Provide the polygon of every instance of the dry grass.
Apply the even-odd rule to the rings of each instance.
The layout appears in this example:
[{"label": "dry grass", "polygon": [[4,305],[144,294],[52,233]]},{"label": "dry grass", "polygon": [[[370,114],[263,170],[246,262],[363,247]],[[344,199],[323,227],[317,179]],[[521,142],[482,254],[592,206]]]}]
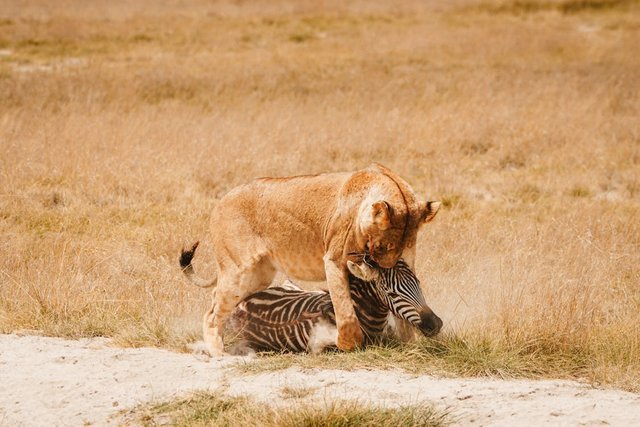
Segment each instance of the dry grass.
[{"label": "dry grass", "polygon": [[266,371],[283,370],[294,366],[304,369],[364,369],[401,370],[412,373],[451,377],[465,377],[486,376],[494,378],[548,378],[579,379],[595,386],[609,385],[613,382],[618,388],[638,391],[637,374],[637,362],[623,358],[635,354],[634,345],[616,344],[617,355],[602,351],[601,343],[592,342],[588,343],[566,342],[561,345],[538,337],[528,340],[509,340],[499,336],[490,336],[473,331],[444,334],[436,339],[423,339],[413,343],[386,342],[352,353],[292,354],[264,353],[259,358],[236,365],[235,369],[242,374],[254,374]]},{"label": "dry grass", "polygon": [[589,357],[591,380],[637,390],[640,378],[640,5],[633,1],[464,2],[244,2],[27,2],[6,0],[0,14],[0,332],[28,329],[68,337],[106,335],[125,345],[156,345],[180,348],[199,334],[200,318],[208,303],[208,294],[184,284],[175,262],[181,246],[196,239],[204,240],[196,265],[205,274],[213,269],[206,241],[208,213],[217,199],[234,186],[258,176],[353,170],[378,160],[400,173],[425,197],[444,200],[446,208],[421,236],[417,265],[431,304],[450,330],[501,349],[543,348],[548,357],[576,354]]},{"label": "dry grass", "polygon": [[311,387],[289,386],[285,386],[280,389],[280,396],[284,399],[302,399],[312,395],[317,391],[317,387]]},{"label": "dry grass", "polygon": [[444,426],[450,423],[447,414],[435,410],[427,405],[417,405],[394,408],[369,407],[353,402],[336,402],[329,404],[324,408],[307,404],[299,405],[294,408],[278,409],[243,398],[226,397],[218,393],[200,392],[185,398],[139,407],[125,414],[126,424],[150,426],[169,424],[175,426],[233,426],[242,425],[271,427],[322,426],[344,427],[355,426],[378,427],[413,426]]}]

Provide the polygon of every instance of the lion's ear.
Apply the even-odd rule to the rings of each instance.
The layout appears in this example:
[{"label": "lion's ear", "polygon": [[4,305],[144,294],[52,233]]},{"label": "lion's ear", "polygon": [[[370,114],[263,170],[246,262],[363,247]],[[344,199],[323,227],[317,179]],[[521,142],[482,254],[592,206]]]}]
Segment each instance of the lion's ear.
[{"label": "lion's ear", "polygon": [[428,201],[430,202],[426,202],[422,215],[422,219],[424,223],[430,222],[436,215],[440,207],[441,203],[433,201]]},{"label": "lion's ear", "polygon": [[390,207],[388,203],[384,201],[379,201],[372,204],[372,217],[373,223],[375,223],[380,230],[387,230],[390,226]]}]

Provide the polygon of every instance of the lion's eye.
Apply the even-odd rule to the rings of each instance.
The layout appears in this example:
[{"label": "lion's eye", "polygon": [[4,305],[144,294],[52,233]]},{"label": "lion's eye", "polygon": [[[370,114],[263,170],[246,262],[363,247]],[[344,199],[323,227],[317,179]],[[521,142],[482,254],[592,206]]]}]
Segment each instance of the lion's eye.
[{"label": "lion's eye", "polygon": [[388,245],[387,243],[387,248],[385,248],[389,251],[391,251],[395,249],[395,244],[393,243],[389,243]]}]

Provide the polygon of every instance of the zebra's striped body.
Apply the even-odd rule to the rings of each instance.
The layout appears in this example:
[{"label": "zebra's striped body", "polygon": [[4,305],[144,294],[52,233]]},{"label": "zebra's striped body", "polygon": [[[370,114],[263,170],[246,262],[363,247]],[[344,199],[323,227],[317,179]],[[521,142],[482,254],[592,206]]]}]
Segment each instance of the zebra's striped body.
[{"label": "zebra's striped body", "polygon": [[[283,286],[273,287],[249,296],[239,303],[232,314],[230,325],[231,332],[236,334],[243,344],[257,351],[287,351],[300,352],[307,351],[318,352],[334,346],[337,331],[334,310],[328,291],[305,291],[292,284]],[[383,334],[390,313],[412,323],[429,336],[438,332],[442,323],[426,304],[417,277],[404,261],[400,260],[395,267],[388,269],[365,267],[370,276],[367,281],[350,274],[349,280],[351,296],[367,345]],[[429,326],[424,325],[425,316],[430,319]],[[357,271],[362,272],[361,266]]]}]

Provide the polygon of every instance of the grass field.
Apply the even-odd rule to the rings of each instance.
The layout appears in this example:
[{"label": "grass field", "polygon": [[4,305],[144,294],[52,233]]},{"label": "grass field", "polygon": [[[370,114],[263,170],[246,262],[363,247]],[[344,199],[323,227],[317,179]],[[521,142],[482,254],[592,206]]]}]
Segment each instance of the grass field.
[{"label": "grass field", "polygon": [[[406,348],[374,349],[364,355],[391,351],[383,366],[401,362],[410,354],[426,354],[419,363],[452,373],[583,377],[596,383],[639,391],[640,367],[640,1],[591,0],[531,1],[250,2],[168,1],[59,2],[3,0],[0,19],[0,332],[25,331],[68,337],[108,335],[121,345],[181,347],[200,336],[200,317],[209,304],[209,294],[185,284],[176,262],[180,247],[199,239],[203,242],[194,263],[204,276],[213,271],[207,228],[209,210],[230,188],[259,176],[354,170],[378,160],[401,175],[425,198],[443,201],[444,208],[419,237],[417,268],[432,308],[445,321],[446,333],[440,341],[422,341]],[[492,360],[513,360],[512,369],[464,369],[465,364]],[[354,355],[329,355],[328,365]],[[277,355],[278,363],[306,363]]]},{"label": "grass field", "polygon": [[256,425],[271,427],[322,426],[341,427],[357,426],[368,427],[387,427],[406,426],[410,427],[445,426],[451,424],[452,419],[445,413],[423,404],[390,408],[377,407],[364,405],[357,402],[342,401],[336,402],[325,408],[302,403],[294,408],[276,409],[264,403],[257,403],[245,398],[230,398],[219,393],[201,392],[184,398],[148,405],[142,405],[128,412],[125,417],[125,424],[149,426],[169,424],[175,426],[219,426]]}]

